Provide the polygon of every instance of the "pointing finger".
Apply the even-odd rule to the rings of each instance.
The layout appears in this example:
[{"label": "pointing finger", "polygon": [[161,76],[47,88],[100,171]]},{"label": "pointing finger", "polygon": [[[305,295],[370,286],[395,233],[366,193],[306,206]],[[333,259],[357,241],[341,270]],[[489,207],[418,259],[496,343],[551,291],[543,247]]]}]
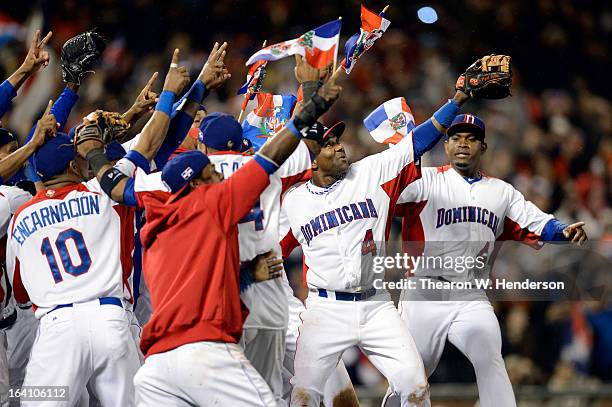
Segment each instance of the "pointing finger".
[{"label": "pointing finger", "polygon": [[52,106],[53,104],[53,100],[49,100],[48,104],[43,114],[43,116],[45,116],[49,114]]},{"label": "pointing finger", "polygon": [[171,61],[170,68],[177,68],[178,66],[180,50],[177,48],[176,48],[173,53],[172,59]]},{"label": "pointing finger", "polygon": [[572,224],[569,226],[568,227],[569,229],[573,229],[584,226],[585,224],[585,222],[578,222],[573,224]]},{"label": "pointing finger", "polygon": [[145,87],[145,92],[147,92],[148,93],[152,87],[158,76],[158,72],[154,72],[151,77],[147,83],[147,84]]}]

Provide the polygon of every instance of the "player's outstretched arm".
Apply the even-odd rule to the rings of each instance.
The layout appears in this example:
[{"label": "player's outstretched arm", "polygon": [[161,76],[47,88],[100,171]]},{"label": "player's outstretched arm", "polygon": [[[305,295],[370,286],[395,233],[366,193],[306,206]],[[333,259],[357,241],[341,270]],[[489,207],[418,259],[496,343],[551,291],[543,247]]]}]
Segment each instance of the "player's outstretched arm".
[{"label": "player's outstretched arm", "polygon": [[132,124],[139,120],[144,114],[152,110],[157,102],[159,101],[159,96],[152,88],[158,76],[158,72],[154,72],[153,74],[136,98],[133,104],[122,116],[125,121],[129,124]]},{"label": "player's outstretched arm", "polygon": [[[175,96],[181,91],[188,82],[189,78],[185,67],[178,67],[179,55],[179,50],[175,49],[169,71],[166,77],[163,89],[153,114],[143,129],[137,143],[128,154],[139,156],[139,160],[150,161],[156,154],[168,129],[171,111]],[[94,172],[104,192],[117,202],[124,203],[124,193],[128,179],[118,168],[113,167],[106,157],[103,143],[101,138],[89,137],[85,141],[77,142],[77,151],[80,156],[86,159]],[[78,130],[83,131],[85,126]],[[76,133],[75,138],[80,136]]]},{"label": "player's outstretched arm", "polygon": [[[155,111],[143,129],[139,139],[133,149],[143,156],[148,163],[154,158],[162,144],[168,130],[170,122],[172,107],[177,94],[179,94],[189,81],[189,77],[186,67],[178,67],[180,50],[175,48],[169,70],[166,76],[164,85],[155,109]],[[151,79],[155,80],[155,73]]]},{"label": "player's outstretched arm", "polygon": [[342,88],[336,83],[340,70],[339,68],[309,101],[305,103],[299,113],[297,113],[277,135],[265,144],[258,153],[277,167],[283,164],[284,162],[298,146],[300,141],[306,134],[308,129],[315,124],[319,117],[329,110],[341,94]]},{"label": "player's outstretched arm", "polygon": [[0,180],[3,184],[5,179],[12,177],[25,163],[30,156],[39,148],[43,145],[47,137],[53,137],[57,130],[57,123],[54,116],[50,111],[53,104],[53,100],[50,100],[44,114],[38,122],[33,137],[23,146],[11,154],[0,161]]},{"label": "player's outstretched arm", "polygon": [[49,59],[49,54],[43,49],[51,37],[52,32],[49,32],[41,41],[40,36],[40,30],[37,30],[32,40],[27,54],[21,66],[6,80],[0,86],[0,117],[3,116],[10,107],[12,100],[16,95],[17,90],[25,83],[26,79],[39,70],[43,66],[47,66]]},{"label": "player's outstretched arm", "polygon": [[583,228],[586,222],[577,222],[570,225],[565,224],[556,219],[552,219],[546,223],[540,237],[541,242],[551,243],[570,242],[574,243],[580,246],[584,244],[588,239],[586,232]]}]

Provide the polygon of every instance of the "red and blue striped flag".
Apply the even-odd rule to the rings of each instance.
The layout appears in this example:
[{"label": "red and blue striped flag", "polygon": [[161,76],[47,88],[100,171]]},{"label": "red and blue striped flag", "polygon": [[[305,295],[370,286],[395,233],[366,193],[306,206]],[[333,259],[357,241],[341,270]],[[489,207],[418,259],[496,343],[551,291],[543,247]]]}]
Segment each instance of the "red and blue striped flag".
[{"label": "red and blue striped flag", "polygon": [[327,23],[314,29],[309,31],[298,38],[269,46],[260,50],[251,56],[246,64],[248,66],[260,60],[273,61],[292,55],[298,54],[304,56],[309,64],[314,67],[320,69],[333,62],[337,55],[342,20],[338,19]]},{"label": "red and blue striped flag", "polygon": [[390,25],[390,21],[385,18],[384,11],[378,15],[368,10],[365,6],[361,5],[361,25],[360,32],[350,37],[345,44],[345,61],[343,65],[347,74],[349,74],[355,65],[358,58],[371,48],[375,41],[379,39]]}]

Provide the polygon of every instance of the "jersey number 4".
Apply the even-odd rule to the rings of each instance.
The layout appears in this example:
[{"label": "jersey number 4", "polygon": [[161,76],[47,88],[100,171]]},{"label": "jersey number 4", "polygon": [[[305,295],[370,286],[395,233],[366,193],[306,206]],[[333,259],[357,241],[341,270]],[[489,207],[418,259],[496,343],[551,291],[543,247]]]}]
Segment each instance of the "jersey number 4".
[{"label": "jersey number 4", "polygon": [[376,244],[373,239],[373,234],[372,229],[370,229],[366,231],[364,239],[362,243],[362,255],[365,255],[370,254],[375,257],[377,252],[377,248]]},{"label": "jersey number 4", "polygon": [[254,226],[256,231],[260,231],[264,229],[263,221],[264,217],[264,213],[261,207],[259,199],[257,201],[249,213],[242,218],[239,222],[241,224],[245,223],[254,222]]},{"label": "jersey number 4", "polygon": [[[55,241],[55,247],[60,257],[63,268],[65,272],[71,275],[76,276],[82,275],[88,271],[92,262],[83,237],[82,233],[72,228],[64,231],[59,234]],[[59,266],[51,244],[48,237],[43,240],[41,247],[41,251],[46,257],[50,267],[53,278],[56,284],[63,281]],[[76,248],[81,261],[76,266],[73,261],[68,250],[67,243],[68,240],[72,240]]]}]

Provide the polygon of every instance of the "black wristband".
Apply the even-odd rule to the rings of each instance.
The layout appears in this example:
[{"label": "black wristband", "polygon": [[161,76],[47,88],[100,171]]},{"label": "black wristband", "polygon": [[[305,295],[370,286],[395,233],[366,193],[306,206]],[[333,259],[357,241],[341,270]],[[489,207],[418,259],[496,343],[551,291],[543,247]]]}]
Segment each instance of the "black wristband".
[{"label": "black wristband", "polygon": [[110,197],[112,197],[112,192],[119,182],[128,177],[124,174],[118,169],[114,167],[112,167],[105,172],[100,179],[100,185],[103,191]]},{"label": "black wristband", "polygon": [[322,84],[318,81],[309,81],[302,83],[302,92],[303,100],[306,101],[310,100],[317,92],[321,85]]},{"label": "black wristband", "polygon": [[295,115],[293,119],[293,123],[300,132],[311,127],[317,122],[318,118],[324,114],[331,107],[332,103],[327,101],[320,95],[316,94],[304,104],[300,112]]},{"label": "black wristband", "polygon": [[107,158],[103,147],[99,147],[91,150],[87,153],[86,158],[89,164],[95,175],[97,175],[99,171],[102,167],[106,165],[110,165],[110,161]]}]

